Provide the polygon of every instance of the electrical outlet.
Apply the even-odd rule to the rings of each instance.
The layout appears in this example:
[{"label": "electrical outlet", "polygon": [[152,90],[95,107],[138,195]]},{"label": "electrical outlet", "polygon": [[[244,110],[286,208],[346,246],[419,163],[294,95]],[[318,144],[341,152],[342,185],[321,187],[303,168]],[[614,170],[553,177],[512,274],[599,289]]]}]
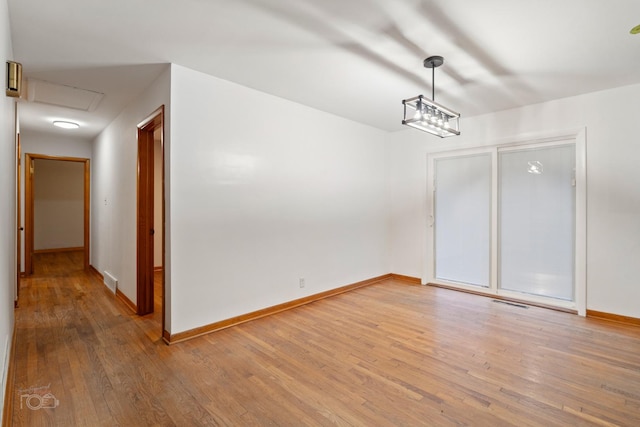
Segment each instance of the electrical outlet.
[{"label": "electrical outlet", "polygon": [[299,286],[300,288],[304,288],[305,286],[305,278],[300,278],[299,281]]}]

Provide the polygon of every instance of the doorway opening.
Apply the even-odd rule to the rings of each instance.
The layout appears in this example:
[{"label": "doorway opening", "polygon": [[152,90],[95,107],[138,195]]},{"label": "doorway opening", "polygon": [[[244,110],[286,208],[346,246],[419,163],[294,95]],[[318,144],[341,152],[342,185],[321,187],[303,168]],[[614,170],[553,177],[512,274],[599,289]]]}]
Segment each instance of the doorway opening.
[{"label": "doorway opening", "polygon": [[165,250],[165,229],[164,208],[165,204],[164,189],[164,106],[161,106],[137,126],[138,155],[137,222],[137,314],[142,316],[154,313],[153,318],[158,319],[164,337],[165,319],[165,272],[164,268]]},{"label": "doorway opening", "polygon": [[[63,157],[26,153],[25,158],[25,275],[34,275],[34,260],[36,255],[66,252],[73,253],[83,269],[89,270],[90,250],[89,222],[90,214],[90,160],[85,158]],[[79,258],[77,253],[83,253]]]}]

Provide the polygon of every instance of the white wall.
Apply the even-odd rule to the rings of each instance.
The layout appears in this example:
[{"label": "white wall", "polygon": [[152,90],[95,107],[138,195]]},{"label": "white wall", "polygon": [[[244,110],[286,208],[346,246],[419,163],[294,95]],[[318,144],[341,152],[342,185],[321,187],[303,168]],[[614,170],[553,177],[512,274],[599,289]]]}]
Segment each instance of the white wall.
[{"label": "white wall", "polygon": [[92,153],[91,141],[74,135],[72,130],[67,130],[56,128],[52,126],[51,132],[40,132],[26,129],[21,131],[22,160],[26,153],[65,157],[74,157],[91,159]]},{"label": "white wall", "polygon": [[[14,100],[6,97],[3,92],[0,96],[0,201],[0,249],[0,419],[2,419],[5,392],[13,394],[15,390],[6,390],[8,361],[14,326],[14,303],[16,292],[17,263],[16,258],[16,186],[15,115]],[[0,0],[0,63],[4,68],[6,60],[13,60],[7,4],[6,0]],[[3,79],[6,71],[2,71]]]},{"label": "white wall", "polygon": [[[91,235],[91,263],[102,275],[106,270],[118,280],[118,287],[132,302],[136,303],[136,219],[137,163],[137,125],[162,105],[165,104],[165,114],[169,117],[169,104],[170,68],[165,71],[130,105],[122,111],[119,115],[93,142],[93,168],[91,189],[92,193],[91,208],[92,212]],[[164,144],[168,144],[168,136]],[[165,123],[166,130],[169,125]]]},{"label": "white wall", "polygon": [[392,272],[418,277],[423,275],[426,234],[426,157],[428,152],[450,148],[478,146],[571,129],[586,128],[587,140],[587,309],[640,318],[640,287],[638,280],[640,273],[640,170],[637,163],[640,158],[640,121],[638,117],[637,100],[640,96],[640,84],[466,119],[462,120],[462,136],[443,140],[411,129],[388,135],[390,172]]},{"label": "white wall", "polygon": [[[170,155],[171,159],[171,262],[170,266],[172,327],[169,332],[176,333],[274,305],[388,273],[388,201],[386,197],[385,132],[178,66],[173,65],[171,91],[172,106]],[[306,278],[306,288],[299,288],[300,277]]]},{"label": "white wall", "polygon": [[36,159],[34,169],[34,250],[41,250],[84,247],[84,163],[80,162],[51,160],[47,159]]},{"label": "white wall", "polygon": [[[92,148],[91,141],[74,136],[72,130],[63,130],[52,126],[51,132],[46,133],[28,130],[21,130],[21,137],[22,164],[20,180],[21,180],[21,225],[25,224],[24,216],[25,212],[24,204],[25,198],[25,160],[26,154],[36,154],[61,157],[73,157],[87,159],[91,159],[92,155]],[[24,231],[20,235],[22,252],[21,257],[21,271],[24,271],[24,251],[25,247],[24,240]],[[90,169],[93,168],[90,161]]]}]

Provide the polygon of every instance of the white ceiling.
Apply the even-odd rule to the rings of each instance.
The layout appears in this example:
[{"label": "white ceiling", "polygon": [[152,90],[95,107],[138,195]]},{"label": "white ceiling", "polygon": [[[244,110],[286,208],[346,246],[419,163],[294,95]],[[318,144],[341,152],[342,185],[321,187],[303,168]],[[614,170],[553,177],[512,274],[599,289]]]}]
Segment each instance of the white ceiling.
[{"label": "white ceiling", "polygon": [[446,64],[436,70],[436,101],[460,112],[465,117],[640,82],[640,35],[630,35],[630,29],[640,23],[640,0],[623,0],[305,0],[8,0],[15,60],[22,63],[25,77],[68,85],[106,94],[94,113],[21,101],[21,128],[53,131],[49,123],[54,117],[76,120],[84,126],[77,134],[92,138],[102,129],[171,62],[200,71],[388,131],[401,130],[402,98],[431,94],[431,73],[421,63],[429,55],[444,55]]}]

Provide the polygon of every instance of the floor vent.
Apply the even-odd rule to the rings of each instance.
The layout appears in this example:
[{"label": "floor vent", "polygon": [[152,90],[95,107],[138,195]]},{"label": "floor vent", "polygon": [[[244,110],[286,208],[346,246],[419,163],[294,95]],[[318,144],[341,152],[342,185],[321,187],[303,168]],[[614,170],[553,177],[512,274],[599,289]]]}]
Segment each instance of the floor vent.
[{"label": "floor vent", "polygon": [[116,292],[118,281],[113,275],[106,271],[104,271],[104,283],[113,293],[117,293]]},{"label": "floor vent", "polygon": [[528,309],[529,307],[529,306],[521,304],[511,302],[500,300],[498,300],[494,299],[493,302],[504,304],[521,308]]}]

